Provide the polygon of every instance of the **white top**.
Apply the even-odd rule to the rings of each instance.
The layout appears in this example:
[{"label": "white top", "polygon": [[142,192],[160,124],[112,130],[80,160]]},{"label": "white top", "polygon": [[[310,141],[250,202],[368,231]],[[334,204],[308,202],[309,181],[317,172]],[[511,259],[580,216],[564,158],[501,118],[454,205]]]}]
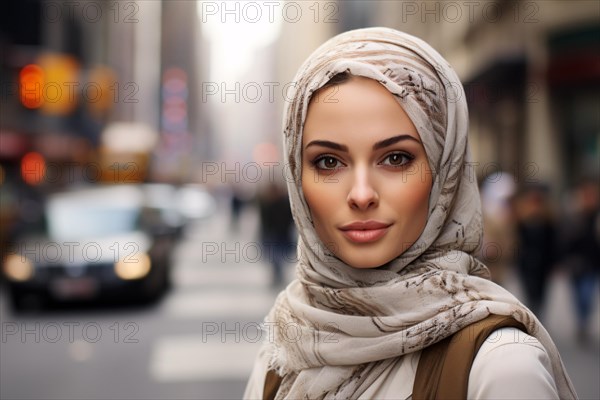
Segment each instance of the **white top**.
[{"label": "white top", "polygon": [[[473,362],[469,377],[468,398],[479,399],[559,399],[557,389],[551,373],[552,369],[548,354],[537,339],[515,328],[502,328],[493,332],[481,346]],[[398,358],[398,362],[393,363],[358,399],[411,399],[420,352],[414,352]],[[266,359],[258,356],[243,399],[262,399],[266,369]]]}]

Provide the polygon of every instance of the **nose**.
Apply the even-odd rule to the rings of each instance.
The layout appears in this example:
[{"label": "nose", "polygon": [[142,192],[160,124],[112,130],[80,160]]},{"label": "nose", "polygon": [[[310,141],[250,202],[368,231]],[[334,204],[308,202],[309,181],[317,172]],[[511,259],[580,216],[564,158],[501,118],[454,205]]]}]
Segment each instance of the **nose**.
[{"label": "nose", "polygon": [[356,170],[350,191],[348,192],[347,201],[348,205],[353,209],[362,211],[377,207],[379,201],[379,197],[378,193],[370,179],[367,169],[360,168]]}]

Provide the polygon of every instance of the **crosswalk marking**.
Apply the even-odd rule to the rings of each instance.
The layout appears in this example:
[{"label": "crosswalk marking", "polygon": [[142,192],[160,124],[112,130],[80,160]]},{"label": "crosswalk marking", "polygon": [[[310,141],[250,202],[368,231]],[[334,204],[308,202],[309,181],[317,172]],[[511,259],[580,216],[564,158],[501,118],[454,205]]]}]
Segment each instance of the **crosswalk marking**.
[{"label": "crosswalk marking", "polygon": [[254,319],[260,321],[268,311],[274,302],[274,295],[267,290],[259,291],[241,292],[225,288],[221,290],[210,290],[176,293],[167,299],[162,306],[166,316],[178,318],[196,318],[205,321],[212,319],[222,320],[227,318],[234,319]]},{"label": "crosswalk marking", "polygon": [[[207,341],[200,335],[181,335],[161,338],[155,345],[150,364],[150,372],[153,379],[159,382],[172,382],[229,379],[245,380],[249,377],[260,343],[241,339],[237,344],[235,338],[230,335],[222,341],[219,334]],[[250,339],[255,340],[256,336]]]},{"label": "crosswalk marking", "polygon": [[[185,241],[180,245],[174,261],[175,268],[172,276],[175,289],[160,305],[160,314],[169,319],[194,321],[197,331],[192,334],[165,333],[153,343],[148,371],[152,380],[161,383],[224,380],[247,381],[264,334],[259,324],[273,304],[277,293],[270,288],[271,269],[266,259],[250,262],[243,258],[237,262],[237,254],[203,254],[202,242],[227,243],[224,250],[235,249],[235,242],[243,243],[253,238],[257,222],[256,218],[244,221],[244,229],[233,235],[225,229],[227,225],[223,214],[218,214],[211,220],[192,228]],[[288,268],[286,275],[291,276],[293,268]]]},{"label": "crosswalk marking", "polygon": [[182,262],[177,269],[173,271],[173,282],[177,288],[198,288],[199,290],[203,287],[237,287],[252,288],[260,290],[266,289],[270,278],[270,266],[261,263],[251,264],[247,263],[235,264],[224,264],[210,265],[198,263],[198,264]]}]

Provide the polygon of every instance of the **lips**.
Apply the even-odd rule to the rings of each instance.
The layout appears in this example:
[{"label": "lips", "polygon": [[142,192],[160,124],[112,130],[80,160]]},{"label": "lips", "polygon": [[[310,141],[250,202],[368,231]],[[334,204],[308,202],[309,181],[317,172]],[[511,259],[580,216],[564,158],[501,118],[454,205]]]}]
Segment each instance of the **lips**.
[{"label": "lips", "polygon": [[355,221],[344,225],[339,228],[343,235],[351,241],[357,243],[367,243],[376,241],[385,235],[388,231],[391,225],[392,224],[373,220],[366,221]]}]

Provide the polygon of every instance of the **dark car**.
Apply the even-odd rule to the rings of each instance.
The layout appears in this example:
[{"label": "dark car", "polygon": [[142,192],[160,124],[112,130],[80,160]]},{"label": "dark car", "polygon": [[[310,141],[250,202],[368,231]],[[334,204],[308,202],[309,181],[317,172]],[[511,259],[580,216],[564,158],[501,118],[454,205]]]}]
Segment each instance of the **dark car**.
[{"label": "dark car", "polygon": [[3,261],[3,273],[14,308],[21,309],[31,304],[44,305],[46,300],[79,301],[98,299],[114,301],[129,300],[147,300],[159,298],[169,287],[171,253],[180,235],[184,220],[169,201],[157,201],[156,194],[160,187],[156,185],[114,185],[75,190],[50,196],[46,199],[44,207],[45,227],[42,231],[29,232],[11,244],[9,253]]}]

